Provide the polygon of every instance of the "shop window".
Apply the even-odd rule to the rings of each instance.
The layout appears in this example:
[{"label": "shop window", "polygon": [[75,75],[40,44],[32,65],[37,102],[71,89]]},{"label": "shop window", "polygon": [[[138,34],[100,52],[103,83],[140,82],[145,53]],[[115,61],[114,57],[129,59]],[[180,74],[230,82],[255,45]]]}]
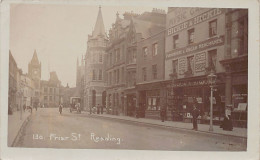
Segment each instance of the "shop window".
[{"label": "shop window", "polygon": [[216,49],[214,50],[208,51],[208,68],[211,70],[212,69],[216,71],[216,64],[217,54],[217,50]]},{"label": "shop window", "polygon": [[152,69],[153,79],[157,79],[157,65],[152,65]]},{"label": "shop window", "polygon": [[189,56],[191,57],[187,57],[188,66],[188,70],[189,74],[193,75],[194,73],[194,56]]},{"label": "shop window", "polygon": [[173,38],[173,49],[174,49],[178,48],[179,42],[179,36],[178,35],[174,35]]},{"label": "shop window", "polygon": [[209,22],[209,37],[213,37],[213,36],[217,35],[217,20],[212,20],[214,21]]},{"label": "shop window", "polygon": [[149,48],[145,47],[143,49],[143,57],[146,58],[148,54],[148,49]]},{"label": "shop window", "polygon": [[156,43],[155,42],[152,46],[152,55],[155,56],[157,55],[158,49],[158,44]]},{"label": "shop window", "polygon": [[144,81],[148,80],[147,79],[146,67],[145,66],[142,70],[143,80]]},{"label": "shop window", "polygon": [[194,29],[195,28],[188,30],[188,44],[194,43],[194,37],[195,39],[194,33],[195,35]]}]

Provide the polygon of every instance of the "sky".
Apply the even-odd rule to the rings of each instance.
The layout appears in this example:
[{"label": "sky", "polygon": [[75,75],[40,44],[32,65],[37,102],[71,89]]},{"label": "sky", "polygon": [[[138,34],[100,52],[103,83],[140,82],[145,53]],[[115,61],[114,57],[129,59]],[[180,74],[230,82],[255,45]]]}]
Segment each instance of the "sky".
[{"label": "sky", "polygon": [[[80,62],[81,57],[86,53],[88,35],[91,35],[95,25],[99,7],[98,5],[71,5],[51,4],[12,4],[10,8],[10,50],[17,63],[18,67],[22,69],[23,73],[28,73],[28,64],[32,58],[35,49],[37,53],[38,58],[42,65],[42,71],[41,80],[49,80],[49,72],[56,71],[57,75],[63,86],[66,86],[68,82],[70,87],[74,87],[76,83],[76,64],[78,57]],[[106,32],[108,32],[116,18],[116,13],[118,12],[120,17],[123,18],[123,13],[127,12],[142,13],[146,11],[152,11],[152,9],[157,7],[145,7],[101,6],[102,14]],[[158,7],[166,11],[167,11],[167,7]]]}]

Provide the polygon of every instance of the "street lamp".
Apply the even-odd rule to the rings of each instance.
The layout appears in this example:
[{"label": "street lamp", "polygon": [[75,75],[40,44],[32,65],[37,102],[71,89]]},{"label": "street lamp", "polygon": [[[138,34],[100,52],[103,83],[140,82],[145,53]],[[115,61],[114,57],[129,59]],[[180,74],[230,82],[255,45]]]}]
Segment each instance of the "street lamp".
[{"label": "street lamp", "polygon": [[210,126],[209,131],[213,131],[213,91],[214,85],[216,82],[216,80],[217,76],[215,75],[213,70],[211,68],[210,74],[207,76],[209,85],[210,85],[211,92],[210,103]]}]

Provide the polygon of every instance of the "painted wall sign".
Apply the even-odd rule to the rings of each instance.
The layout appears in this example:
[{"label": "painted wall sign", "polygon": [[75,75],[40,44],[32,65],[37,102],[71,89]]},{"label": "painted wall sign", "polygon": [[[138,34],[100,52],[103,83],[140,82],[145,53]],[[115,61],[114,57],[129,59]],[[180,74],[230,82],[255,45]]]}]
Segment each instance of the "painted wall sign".
[{"label": "painted wall sign", "polygon": [[[172,27],[167,30],[167,35],[169,36],[176,33],[188,28],[192,26],[203,22],[209,20],[209,19],[217,16],[223,13],[224,13],[224,9],[216,8],[214,9],[212,9],[206,12],[195,17],[184,22],[179,24]],[[184,19],[182,15],[179,21],[182,19]],[[175,23],[172,23],[170,22],[171,25],[170,26]]]},{"label": "painted wall sign", "polygon": [[203,53],[199,53],[195,54],[195,72],[200,72],[205,71],[206,63],[206,52],[201,52]]},{"label": "painted wall sign", "polygon": [[200,42],[201,43],[194,44],[187,47],[184,47],[179,49],[173,50],[169,52],[166,54],[166,58],[169,58],[175,56],[179,56],[183,55],[190,54],[204,50],[205,50],[212,47],[219,46],[224,44],[224,37],[223,35],[221,36],[212,38],[208,40]]}]

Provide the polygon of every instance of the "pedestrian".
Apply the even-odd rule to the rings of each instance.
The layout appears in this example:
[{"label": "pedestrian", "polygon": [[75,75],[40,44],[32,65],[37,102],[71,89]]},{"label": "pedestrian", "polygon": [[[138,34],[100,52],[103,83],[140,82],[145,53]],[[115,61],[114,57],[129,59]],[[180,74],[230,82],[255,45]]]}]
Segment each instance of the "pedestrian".
[{"label": "pedestrian", "polygon": [[103,105],[101,105],[101,114],[103,114]]},{"label": "pedestrian", "polygon": [[193,125],[193,129],[191,130],[196,130],[197,131],[198,130],[197,119],[199,115],[200,111],[198,110],[196,105],[194,104],[193,103],[192,117]]},{"label": "pedestrian", "polygon": [[164,122],[166,118],[166,106],[162,107],[160,111],[160,115],[162,122]]},{"label": "pedestrian", "polygon": [[100,114],[100,105],[98,103],[97,110],[97,114]]},{"label": "pedestrian", "polygon": [[220,124],[220,128],[223,128],[223,130],[230,131],[234,130],[233,129],[233,126],[231,118],[231,108],[230,110],[229,108],[225,110],[225,114],[224,119],[221,125]]},{"label": "pedestrian", "polygon": [[59,105],[59,109],[60,115],[62,112],[62,108],[63,108],[62,104]]}]

